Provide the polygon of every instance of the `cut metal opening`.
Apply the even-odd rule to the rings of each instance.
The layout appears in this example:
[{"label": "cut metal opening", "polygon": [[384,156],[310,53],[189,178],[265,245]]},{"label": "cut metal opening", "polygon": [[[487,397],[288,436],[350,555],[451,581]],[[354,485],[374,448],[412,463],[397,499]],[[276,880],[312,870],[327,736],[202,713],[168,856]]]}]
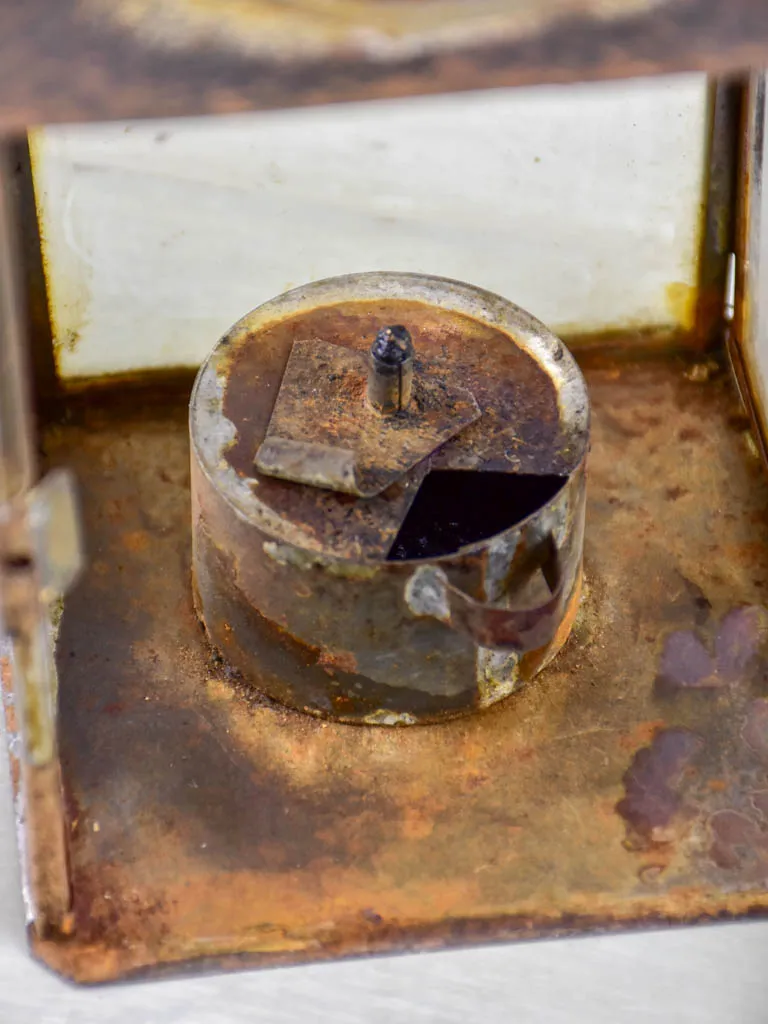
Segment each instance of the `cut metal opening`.
[{"label": "cut metal opening", "polygon": [[429,473],[423,482],[387,556],[390,561],[430,558],[448,555],[467,545],[485,540],[518,524],[551,500],[565,484],[567,478],[555,475],[540,475],[458,470],[437,470]]}]

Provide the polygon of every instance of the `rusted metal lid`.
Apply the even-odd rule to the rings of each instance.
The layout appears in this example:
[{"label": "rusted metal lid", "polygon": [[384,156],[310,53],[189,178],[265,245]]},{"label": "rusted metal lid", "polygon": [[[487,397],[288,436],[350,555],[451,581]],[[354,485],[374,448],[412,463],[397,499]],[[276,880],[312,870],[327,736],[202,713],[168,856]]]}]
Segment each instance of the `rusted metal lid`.
[{"label": "rusted metal lid", "polygon": [[[567,349],[545,326],[509,301],[459,282],[416,274],[368,273],[313,283],[280,296],[247,315],[221,341],[201,370],[192,403],[191,433],[202,468],[242,518],[255,522],[276,538],[313,552],[357,562],[416,557],[414,548],[396,550],[399,533],[423,480],[432,471],[469,473],[460,479],[474,488],[477,474],[514,475],[553,481],[566,479],[583,460],[588,442],[588,402],[583,377]],[[406,413],[384,418],[365,404],[367,355],[378,332],[388,324],[406,325],[414,346],[414,395],[422,398]],[[478,500],[497,505],[504,495],[486,486],[492,477],[486,475],[476,489]]]},{"label": "rusted metal lid", "polygon": [[367,399],[367,377],[377,375],[367,354],[319,339],[294,341],[265,438],[256,454],[256,467],[263,474],[368,498],[379,494],[481,415],[472,393],[432,375],[422,364],[407,405],[387,412],[380,411]]}]

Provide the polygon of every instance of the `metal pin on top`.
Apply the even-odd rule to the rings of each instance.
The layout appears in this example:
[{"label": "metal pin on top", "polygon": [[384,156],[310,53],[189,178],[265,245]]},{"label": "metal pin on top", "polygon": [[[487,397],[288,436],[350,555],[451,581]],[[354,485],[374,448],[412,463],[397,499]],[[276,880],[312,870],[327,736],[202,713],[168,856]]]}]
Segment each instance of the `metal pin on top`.
[{"label": "metal pin on top", "polygon": [[367,385],[367,397],[372,407],[384,414],[391,414],[405,409],[410,401],[413,385],[414,348],[410,334],[403,325],[393,325],[380,329],[370,349]]}]

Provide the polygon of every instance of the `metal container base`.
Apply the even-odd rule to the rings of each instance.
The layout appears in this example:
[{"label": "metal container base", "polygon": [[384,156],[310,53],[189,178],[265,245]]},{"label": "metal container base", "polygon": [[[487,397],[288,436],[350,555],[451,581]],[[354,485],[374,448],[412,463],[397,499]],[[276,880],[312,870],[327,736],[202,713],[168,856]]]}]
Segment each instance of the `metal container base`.
[{"label": "metal container base", "polygon": [[87,574],[67,600],[59,633],[60,741],[74,899],[71,935],[30,938],[35,955],[59,973],[84,983],[202,968],[228,969],[599,930],[763,915],[768,904],[768,488],[728,378],[672,357],[633,364],[592,359],[585,364],[594,410],[583,597],[569,642],[545,672],[508,699],[479,714],[417,729],[364,729],[318,720],[253,695],[212,652],[194,612],[190,579],[189,486],[186,392],[92,395],[70,401],[66,419],[45,429],[44,449],[49,464],[71,464],[82,484],[89,556]]}]

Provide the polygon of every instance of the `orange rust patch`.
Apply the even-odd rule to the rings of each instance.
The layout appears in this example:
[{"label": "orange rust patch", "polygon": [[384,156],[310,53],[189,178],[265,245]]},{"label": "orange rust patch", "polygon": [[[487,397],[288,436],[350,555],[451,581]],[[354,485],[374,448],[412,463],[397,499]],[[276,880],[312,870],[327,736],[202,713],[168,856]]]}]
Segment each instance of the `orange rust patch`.
[{"label": "orange rust patch", "polygon": [[331,668],[335,668],[345,672],[357,672],[358,668],[356,659],[351,652],[333,652],[326,650],[322,650],[318,656],[317,663],[324,667]]},{"label": "orange rust patch", "polygon": [[149,539],[145,530],[136,530],[122,534],[122,543],[127,550],[138,553],[147,549],[149,543]]},{"label": "orange rust patch", "polygon": [[633,750],[646,746],[650,743],[657,732],[665,727],[666,721],[659,719],[652,721],[641,723],[630,732],[620,738],[619,742],[624,749]]}]

